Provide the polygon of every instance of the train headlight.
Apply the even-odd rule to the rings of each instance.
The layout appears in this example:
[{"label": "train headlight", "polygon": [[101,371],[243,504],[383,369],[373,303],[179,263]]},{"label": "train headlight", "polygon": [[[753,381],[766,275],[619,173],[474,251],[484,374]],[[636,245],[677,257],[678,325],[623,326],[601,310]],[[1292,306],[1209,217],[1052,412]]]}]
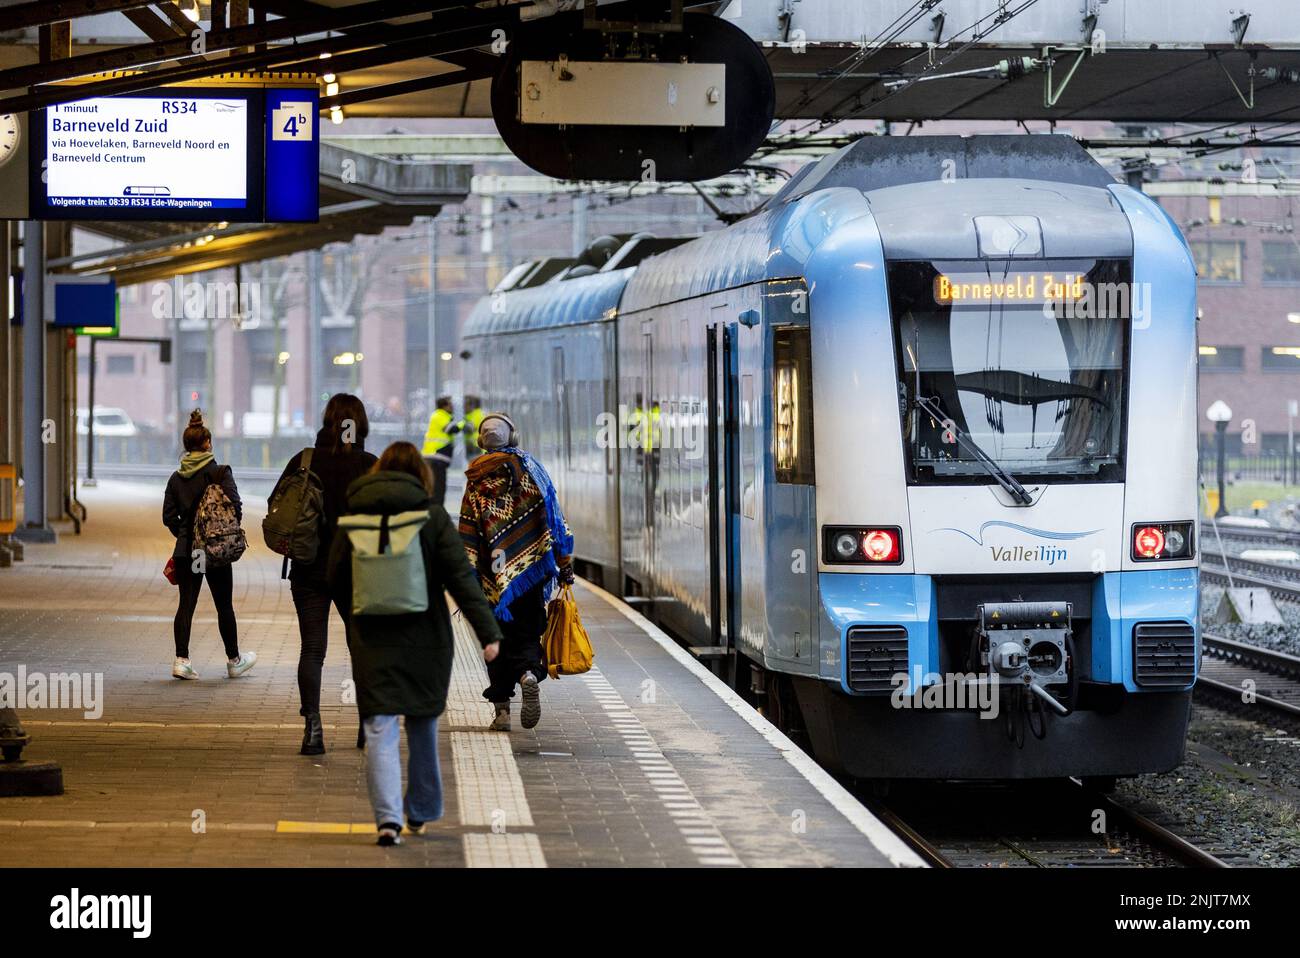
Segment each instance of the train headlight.
[{"label": "train headlight", "polygon": [[1132,558],[1136,561],[1164,561],[1190,559],[1193,555],[1193,522],[1174,522],[1170,523],[1136,523],[1132,528]]},{"label": "train headlight", "polygon": [[897,527],[823,527],[823,553],[826,563],[873,564],[899,564],[902,560],[901,528]]},{"label": "train headlight", "polygon": [[845,532],[834,536],[833,549],[835,557],[841,561],[854,561],[858,553],[859,543],[858,537],[852,533]]}]

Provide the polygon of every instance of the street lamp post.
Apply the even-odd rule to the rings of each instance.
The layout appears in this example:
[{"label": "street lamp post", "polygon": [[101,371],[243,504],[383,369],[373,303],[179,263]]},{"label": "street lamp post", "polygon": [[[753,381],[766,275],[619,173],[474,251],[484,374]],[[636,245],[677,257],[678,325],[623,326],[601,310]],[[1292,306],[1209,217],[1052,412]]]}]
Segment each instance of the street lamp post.
[{"label": "street lamp post", "polygon": [[1216,400],[1207,411],[1207,418],[1215,424],[1217,455],[1217,481],[1219,498],[1218,507],[1215,513],[1216,519],[1227,515],[1226,503],[1225,480],[1226,430],[1232,416],[1232,411],[1224,401]]}]

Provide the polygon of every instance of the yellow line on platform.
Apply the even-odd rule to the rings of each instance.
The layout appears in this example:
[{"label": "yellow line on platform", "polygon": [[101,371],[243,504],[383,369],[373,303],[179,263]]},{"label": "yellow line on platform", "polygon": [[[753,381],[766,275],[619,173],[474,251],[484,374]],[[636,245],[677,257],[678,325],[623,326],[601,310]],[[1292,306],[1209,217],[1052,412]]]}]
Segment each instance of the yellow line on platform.
[{"label": "yellow line on platform", "polygon": [[343,823],[291,821],[281,820],[276,823],[275,831],[279,834],[376,834],[377,826],[372,823]]},{"label": "yellow line on platform", "polygon": [[[206,832],[257,832],[277,834],[375,834],[378,828],[371,822],[358,823],[305,822],[281,820],[274,823],[232,823],[208,822],[205,827]],[[59,828],[83,830],[93,828],[98,830],[113,829],[166,829],[170,831],[188,831],[198,836],[204,832],[193,832],[193,820],[179,821],[113,821],[34,819],[0,819],[0,828]]]},{"label": "yellow line on platform", "polygon": [[[194,730],[216,730],[225,729],[248,730],[277,730],[292,729],[301,731],[302,723],[191,723],[108,721],[98,720],[23,720],[24,727],[59,727],[92,729],[125,728],[133,729]],[[323,724],[322,729],[335,730],[342,728],[355,728],[354,725]]]}]

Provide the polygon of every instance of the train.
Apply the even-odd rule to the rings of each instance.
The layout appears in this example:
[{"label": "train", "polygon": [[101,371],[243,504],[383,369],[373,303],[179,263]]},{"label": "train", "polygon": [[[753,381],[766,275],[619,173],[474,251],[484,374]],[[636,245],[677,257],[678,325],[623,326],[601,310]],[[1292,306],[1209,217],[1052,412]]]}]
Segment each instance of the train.
[{"label": "train", "polygon": [[1155,200],[1116,180],[1073,139],[1060,135],[864,137],[800,169],[753,214],[697,237],[603,236],[575,258],[541,258],[517,265],[475,305],[462,333],[466,393],[514,418],[524,442],[550,470],[575,535],[575,555],[583,575],[637,606],[835,772],[861,780],[1085,778],[1097,783],[1175,768],[1182,759],[1200,648],[1198,560],[1196,269],[1185,238]]}]

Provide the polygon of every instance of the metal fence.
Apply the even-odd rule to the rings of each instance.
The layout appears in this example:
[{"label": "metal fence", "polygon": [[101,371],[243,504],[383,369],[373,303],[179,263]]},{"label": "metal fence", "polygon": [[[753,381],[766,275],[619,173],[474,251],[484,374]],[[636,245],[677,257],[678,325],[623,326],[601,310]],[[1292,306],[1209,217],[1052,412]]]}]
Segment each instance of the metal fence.
[{"label": "metal fence", "polygon": [[[314,442],[314,434],[304,432],[297,435],[257,438],[213,436],[213,451],[218,461],[240,468],[263,470],[281,470],[292,456]],[[129,437],[95,436],[95,466],[167,466],[174,468],[183,450],[178,436],[155,434],[141,434]],[[377,452],[393,441],[403,439],[420,444],[423,436],[411,435],[401,423],[372,423],[366,446]],[[87,436],[81,434],[78,438],[80,468],[84,474],[87,464]]]},{"label": "metal fence", "polygon": [[[1289,463],[1286,454],[1261,454],[1249,456],[1227,456],[1225,460],[1225,477],[1229,482],[1250,481],[1295,484],[1300,463],[1293,455]],[[1217,458],[1211,449],[1202,451],[1199,466],[1201,480],[1209,486],[1217,481]]]}]

